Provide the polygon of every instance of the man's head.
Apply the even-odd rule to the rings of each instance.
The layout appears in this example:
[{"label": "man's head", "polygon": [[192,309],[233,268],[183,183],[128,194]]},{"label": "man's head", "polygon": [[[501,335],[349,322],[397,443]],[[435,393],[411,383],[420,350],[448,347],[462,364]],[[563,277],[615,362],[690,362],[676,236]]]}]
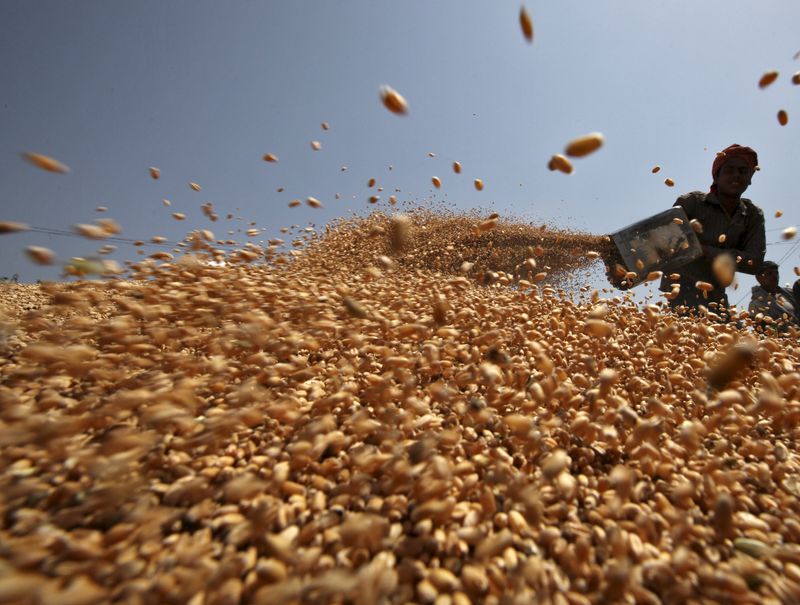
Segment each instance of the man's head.
[{"label": "man's head", "polygon": [[764,261],[756,275],[757,282],[768,292],[773,293],[777,292],[779,280],[779,272],[777,263],[770,261]]},{"label": "man's head", "polygon": [[717,154],[712,167],[713,184],[711,190],[727,197],[740,197],[748,187],[758,164],[758,158],[756,152],[748,147],[733,144]]}]

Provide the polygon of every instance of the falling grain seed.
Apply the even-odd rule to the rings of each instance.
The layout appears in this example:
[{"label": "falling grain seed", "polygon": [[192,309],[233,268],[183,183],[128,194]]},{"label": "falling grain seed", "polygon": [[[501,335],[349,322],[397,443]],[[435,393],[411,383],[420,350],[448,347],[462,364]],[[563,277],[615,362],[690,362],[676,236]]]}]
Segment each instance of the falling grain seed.
[{"label": "falling grain seed", "polygon": [[321,148],[321,144],[319,141],[313,140],[310,144],[313,150],[318,152]]},{"label": "falling grain seed", "polygon": [[64,174],[70,172],[70,168],[52,157],[36,153],[26,152],[21,155],[28,161],[41,169],[51,172]]},{"label": "falling grain seed", "polygon": [[200,185],[194,182],[190,182],[189,185],[191,188],[192,189],[197,192],[201,191],[201,189]]},{"label": "falling grain seed", "polygon": [[782,109],[778,111],[777,116],[778,121],[781,126],[784,126],[788,124],[789,119],[788,114],[785,110]]},{"label": "falling grain seed", "polygon": [[4,221],[0,221],[0,234],[6,234],[19,232],[26,231],[30,229],[29,225],[20,222]]},{"label": "falling grain seed", "polygon": [[775,218],[780,218],[783,214],[784,213],[780,210],[777,210],[774,215]]},{"label": "falling grain seed", "polygon": [[783,230],[782,234],[782,238],[785,240],[790,240],[794,238],[797,232],[797,231],[796,227],[792,226],[790,226]]},{"label": "falling grain seed", "polygon": [[263,160],[267,162],[274,163],[278,162],[278,158],[275,154],[271,153],[267,153],[263,156]]},{"label": "falling grain seed", "polygon": [[574,169],[572,164],[568,158],[563,155],[559,154],[554,154],[551,158],[548,163],[548,169],[552,171],[557,170],[562,172],[566,174],[571,174]]},{"label": "falling grain seed", "polygon": [[533,22],[524,5],[520,9],[519,19],[522,32],[526,40],[530,43],[532,43],[534,34]]},{"label": "falling grain seed", "polygon": [[604,139],[602,133],[594,132],[575,139],[570,142],[565,149],[566,155],[572,157],[583,157],[592,153],[598,149],[603,145]]},{"label": "falling grain seed", "polygon": [[26,254],[30,257],[33,262],[42,265],[50,265],[54,263],[55,259],[55,253],[51,250],[47,248],[38,246],[30,246],[25,249]]},{"label": "falling grain seed", "polygon": [[727,238],[726,234],[720,234],[718,238],[718,242],[721,244],[725,242]]},{"label": "falling grain seed", "polygon": [[661,168],[658,164],[651,169],[651,171],[653,174],[658,173],[661,169]]},{"label": "falling grain seed", "polygon": [[181,221],[185,220],[186,216],[184,213],[176,212],[172,214],[173,219]]},{"label": "falling grain seed", "polygon": [[721,287],[725,288],[732,284],[735,276],[736,267],[736,263],[732,255],[725,253],[716,255],[712,263],[712,270]]},{"label": "falling grain seed", "polygon": [[89,239],[100,240],[108,237],[109,233],[100,226],[96,225],[81,224],[73,225],[73,230],[80,235]]},{"label": "falling grain seed", "polygon": [[381,99],[385,107],[396,114],[403,115],[408,112],[408,104],[404,97],[398,92],[387,85],[380,86],[379,92]]},{"label": "falling grain seed", "polygon": [[322,122],[321,125],[322,129],[326,131],[329,130],[330,127],[328,122]]},{"label": "falling grain seed", "polygon": [[475,179],[474,182],[474,186],[476,190],[481,191],[483,190],[484,186],[482,179]]},{"label": "falling grain seed", "polygon": [[769,86],[777,79],[779,75],[779,71],[770,71],[763,74],[758,83],[759,88],[763,89]]},{"label": "falling grain seed", "polygon": [[703,292],[704,299],[708,297],[708,292],[714,289],[714,287],[711,283],[703,281],[698,281],[695,283],[695,287]]},{"label": "falling grain seed", "polygon": [[156,167],[149,167],[149,171],[150,175],[153,180],[158,180],[160,176],[160,169]]},{"label": "falling grain seed", "polygon": [[452,166],[453,170],[456,174],[460,174],[462,169],[460,162],[456,161],[454,161]]},{"label": "falling grain seed", "polygon": [[674,182],[671,178],[666,178],[664,181],[665,185],[669,187],[673,187],[675,183]]},{"label": "falling grain seed", "polygon": [[434,176],[430,179],[435,188],[437,188],[437,189],[441,187],[441,181],[438,177]]},{"label": "falling grain seed", "polygon": [[317,199],[313,197],[307,197],[306,200],[306,204],[311,207],[314,208],[322,208],[324,207],[322,203]]},{"label": "falling grain seed", "polygon": [[162,201],[162,205],[166,207],[172,206],[171,205],[171,201],[167,199],[163,199]]}]

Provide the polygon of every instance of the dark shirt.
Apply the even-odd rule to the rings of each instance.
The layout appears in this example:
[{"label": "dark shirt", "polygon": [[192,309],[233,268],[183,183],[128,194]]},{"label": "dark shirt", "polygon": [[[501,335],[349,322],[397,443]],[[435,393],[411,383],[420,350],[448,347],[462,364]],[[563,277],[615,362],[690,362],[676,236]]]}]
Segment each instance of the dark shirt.
[{"label": "dark shirt", "polygon": [[[800,307],[800,279],[797,279],[793,285],[793,294]],[[800,308],[796,308],[797,321],[800,325]]]},{"label": "dark shirt", "polygon": [[775,294],[771,294],[760,285],[752,288],[751,301],[748,308],[750,315],[759,325],[768,327],[783,332],[787,331],[789,326],[797,323],[797,302],[792,292],[779,286]]},{"label": "dark shirt", "polygon": [[[690,220],[695,219],[702,225],[702,233],[697,234],[698,239],[704,250],[704,255],[679,268],[681,293],[695,292],[697,281],[704,281],[713,285],[715,289],[709,295],[715,299],[724,299],[724,290],[715,276],[712,269],[713,260],[719,254],[728,252],[733,255],[736,261],[737,271],[750,274],[755,274],[763,260],[766,250],[765,224],[763,212],[748,199],[741,198],[735,211],[730,215],[724,210],[715,194],[697,191],[681,195],[673,205],[682,207]],[[662,281],[660,289],[668,292],[672,283],[666,276]],[[724,243],[719,241],[720,235],[725,235]]]}]

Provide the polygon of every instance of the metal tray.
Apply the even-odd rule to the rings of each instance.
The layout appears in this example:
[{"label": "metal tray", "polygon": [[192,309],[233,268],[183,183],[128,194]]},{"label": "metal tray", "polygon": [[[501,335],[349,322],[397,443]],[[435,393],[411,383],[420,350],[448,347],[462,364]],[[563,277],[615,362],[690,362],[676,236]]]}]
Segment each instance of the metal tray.
[{"label": "metal tray", "polygon": [[[627,289],[644,281],[649,273],[654,271],[671,272],[702,255],[702,248],[685,212],[679,205],[669,209],[631,225],[610,235],[619,256],[615,259],[605,259],[609,281],[618,288]],[[618,263],[627,270],[628,277],[620,276],[616,266]]]}]

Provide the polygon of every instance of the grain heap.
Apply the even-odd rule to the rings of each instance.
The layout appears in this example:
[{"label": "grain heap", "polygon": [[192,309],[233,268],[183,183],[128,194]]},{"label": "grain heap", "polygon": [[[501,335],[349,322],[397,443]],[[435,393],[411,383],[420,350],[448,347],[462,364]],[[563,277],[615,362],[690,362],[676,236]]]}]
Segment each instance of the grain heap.
[{"label": "grain heap", "polygon": [[502,219],[496,214],[456,213],[441,209],[434,211],[422,208],[412,208],[409,212],[389,217],[381,213],[341,221],[328,229],[322,242],[312,242],[312,253],[299,262],[322,262],[332,270],[362,270],[371,263],[385,266],[389,257],[400,266],[449,275],[470,275],[482,283],[500,282],[506,285],[520,279],[538,282],[544,280],[555,286],[575,285],[588,274],[593,251],[602,250],[604,255],[610,255],[613,245],[606,236],[598,236],[542,225],[537,227],[514,219]]},{"label": "grain heap", "polygon": [[[553,287],[504,286],[520,255],[501,255],[503,267],[461,244],[495,236],[489,256],[526,229],[465,223],[467,231],[439,230],[435,219],[375,217],[344,222],[291,256],[268,251],[269,264],[257,264],[254,246],[229,255],[227,268],[185,260],[139,263],[131,281],[51,285],[44,289],[52,305],[7,316],[0,378],[0,602],[93,604],[102,602],[219,604],[344,603],[432,603],[438,605],[477,603],[787,603],[800,599],[800,541],[797,424],[800,417],[800,350],[789,340],[754,339],[733,326],[663,315],[656,307],[599,299],[582,304],[558,296]],[[487,286],[460,272],[464,262],[499,277]],[[546,260],[555,272],[560,255]]]}]

